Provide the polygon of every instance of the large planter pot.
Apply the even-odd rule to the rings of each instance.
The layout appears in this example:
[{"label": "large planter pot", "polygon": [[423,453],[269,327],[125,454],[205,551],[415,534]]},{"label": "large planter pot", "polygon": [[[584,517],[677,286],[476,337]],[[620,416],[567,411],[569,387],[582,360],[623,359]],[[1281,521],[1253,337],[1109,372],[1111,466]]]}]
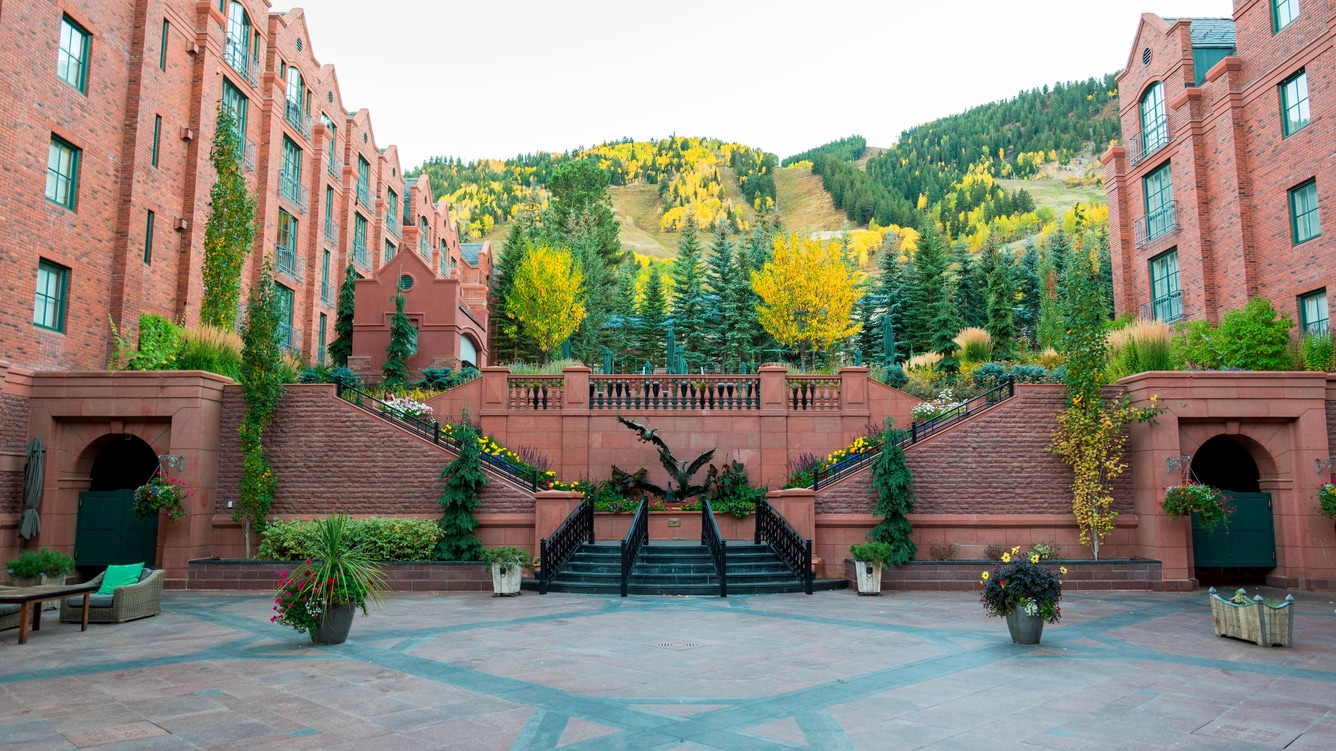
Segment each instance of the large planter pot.
[{"label": "large planter pot", "polygon": [[1242,603],[1220,597],[1212,586],[1209,591],[1215,632],[1217,636],[1225,636],[1255,643],[1261,646],[1291,646],[1293,633],[1292,606],[1294,601],[1292,595],[1287,595],[1286,601],[1278,605],[1267,605],[1260,595],[1248,599],[1245,595]]},{"label": "large planter pot", "polygon": [[522,572],[521,566],[510,565],[503,568],[501,564],[495,562],[491,567],[494,596],[519,596]]},{"label": "large planter pot", "polygon": [[346,640],[350,630],[356,607],[354,603],[344,603],[332,606],[325,611],[317,628],[311,631],[310,635],[313,643],[319,645],[330,645],[341,644]]},{"label": "large planter pot", "polygon": [[[51,576],[43,574],[33,577],[16,577],[11,572],[9,585],[16,587],[28,587],[48,585],[61,585],[66,583],[67,575]],[[42,607],[43,611],[58,610],[60,606],[60,601],[54,600],[43,603]]]},{"label": "large planter pot", "polygon": [[1020,644],[1039,644],[1044,624],[1043,618],[1038,615],[1029,615],[1020,610],[1015,610],[1006,616],[1007,625],[1013,642]]},{"label": "large planter pot", "polygon": [[857,576],[858,592],[859,596],[879,596],[881,591],[882,569],[880,565],[855,560],[854,564]]}]

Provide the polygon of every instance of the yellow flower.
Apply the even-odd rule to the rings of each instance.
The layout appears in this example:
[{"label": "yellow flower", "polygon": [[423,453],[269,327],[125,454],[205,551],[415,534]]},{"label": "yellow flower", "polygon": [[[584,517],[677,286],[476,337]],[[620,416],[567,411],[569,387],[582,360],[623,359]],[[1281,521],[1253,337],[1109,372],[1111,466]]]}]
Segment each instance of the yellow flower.
[{"label": "yellow flower", "polygon": [[985,571],[983,572],[982,573],[982,580],[986,581],[990,578],[990,573],[986,571]]},{"label": "yellow flower", "polygon": [[1037,553],[1033,553],[1030,557],[1030,563],[1038,563],[1040,558]]},{"label": "yellow flower", "polygon": [[1011,553],[1013,555],[1017,554],[1020,550],[1020,546],[1016,546],[1012,548]]},{"label": "yellow flower", "polygon": [[1011,553],[1003,553],[1001,560],[1004,563],[1010,563],[1011,559]]},{"label": "yellow flower", "polygon": [[1064,566],[1060,566],[1060,570],[1059,568],[1061,574],[1067,574],[1067,570]]}]

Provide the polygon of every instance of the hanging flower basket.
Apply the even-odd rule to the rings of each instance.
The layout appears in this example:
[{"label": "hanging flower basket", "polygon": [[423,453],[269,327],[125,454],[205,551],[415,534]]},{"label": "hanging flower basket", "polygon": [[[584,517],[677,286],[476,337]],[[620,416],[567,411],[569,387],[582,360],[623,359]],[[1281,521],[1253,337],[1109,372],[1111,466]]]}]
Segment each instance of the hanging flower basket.
[{"label": "hanging flower basket", "polygon": [[1219,489],[1191,481],[1186,482],[1166,489],[1162,508],[1172,521],[1196,513],[1203,529],[1208,533],[1214,532],[1216,528],[1222,525],[1228,528],[1228,517],[1234,513],[1235,508],[1228,505],[1229,497]]},{"label": "hanging flower basket", "polygon": [[186,515],[183,506],[184,499],[192,495],[179,479],[157,476],[135,490],[131,512],[138,518],[150,518],[158,515],[161,510],[166,510],[170,520],[178,520]]},{"label": "hanging flower basket", "polygon": [[1320,488],[1318,492],[1318,497],[1321,513],[1330,518],[1336,519],[1336,484],[1332,483],[1327,483]]}]

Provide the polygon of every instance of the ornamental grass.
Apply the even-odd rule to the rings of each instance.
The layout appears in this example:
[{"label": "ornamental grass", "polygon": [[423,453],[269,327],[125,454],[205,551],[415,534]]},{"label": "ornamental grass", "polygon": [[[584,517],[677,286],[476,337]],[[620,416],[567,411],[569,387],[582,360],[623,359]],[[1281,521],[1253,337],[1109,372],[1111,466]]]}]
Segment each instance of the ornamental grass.
[{"label": "ornamental grass", "polygon": [[239,380],[241,375],[242,349],[243,344],[240,334],[234,330],[204,325],[183,329],[181,336],[181,347],[178,359],[178,367],[183,370],[201,370]]}]

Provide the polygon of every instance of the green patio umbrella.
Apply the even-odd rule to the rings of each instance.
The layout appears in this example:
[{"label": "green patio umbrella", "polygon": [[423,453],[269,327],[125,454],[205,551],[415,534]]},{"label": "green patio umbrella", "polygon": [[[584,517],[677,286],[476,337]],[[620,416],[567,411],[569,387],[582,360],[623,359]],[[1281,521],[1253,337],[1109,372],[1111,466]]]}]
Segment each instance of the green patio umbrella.
[{"label": "green patio umbrella", "polygon": [[40,521],[37,510],[40,503],[44,476],[44,449],[40,438],[35,437],[28,442],[25,449],[27,456],[24,473],[23,496],[24,508],[19,531],[20,536],[27,540],[40,532]]}]

